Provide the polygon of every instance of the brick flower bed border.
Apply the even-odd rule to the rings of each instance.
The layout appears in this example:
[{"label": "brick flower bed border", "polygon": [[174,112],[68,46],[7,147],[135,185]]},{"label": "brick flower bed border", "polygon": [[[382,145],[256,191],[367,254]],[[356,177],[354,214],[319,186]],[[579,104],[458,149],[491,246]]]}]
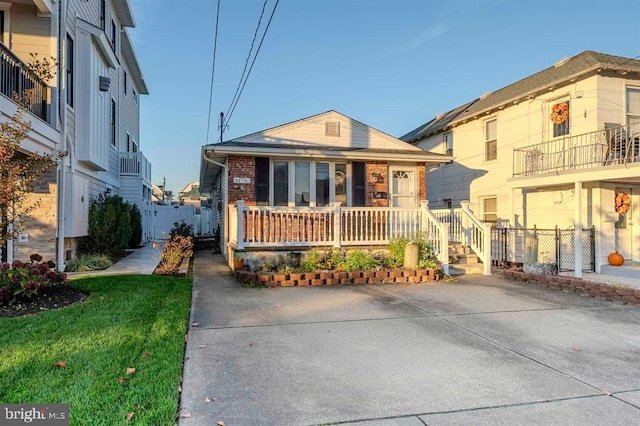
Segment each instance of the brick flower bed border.
[{"label": "brick flower bed border", "polygon": [[259,284],[266,287],[282,287],[336,285],[381,284],[399,284],[430,283],[439,281],[442,277],[442,271],[431,269],[419,269],[415,270],[395,270],[344,272],[322,272],[308,273],[276,274],[255,273],[242,270],[236,271],[236,277],[240,283]]},{"label": "brick flower bed border", "polygon": [[640,289],[636,289],[627,287],[620,287],[613,285],[591,282],[579,278],[550,275],[541,275],[526,273],[514,270],[503,270],[502,273],[505,278],[520,281],[529,284],[537,285],[559,290],[576,293],[585,296],[614,301],[619,301],[634,304],[640,304]]}]

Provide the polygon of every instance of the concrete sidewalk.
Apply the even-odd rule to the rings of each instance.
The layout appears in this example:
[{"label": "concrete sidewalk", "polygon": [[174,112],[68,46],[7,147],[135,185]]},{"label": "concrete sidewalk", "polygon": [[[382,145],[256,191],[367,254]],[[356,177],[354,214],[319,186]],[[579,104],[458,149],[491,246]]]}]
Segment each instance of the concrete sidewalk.
[{"label": "concrete sidewalk", "polygon": [[219,420],[229,425],[295,425],[332,424],[385,425],[466,424],[608,424],[640,424],[640,308],[545,289],[520,285],[497,277],[467,276],[450,283],[407,285],[377,285],[265,289],[240,287],[220,257],[200,252],[195,257],[192,315],[186,351],[180,411],[190,417],[180,419],[180,425],[216,424]]},{"label": "concrete sidewalk", "polygon": [[67,273],[69,279],[77,279],[92,276],[115,275],[125,275],[132,274],[151,275],[157,266],[160,260],[160,251],[154,248],[150,242],[144,246],[134,250],[128,255],[110,267],[104,270],[83,272],[77,272]]}]

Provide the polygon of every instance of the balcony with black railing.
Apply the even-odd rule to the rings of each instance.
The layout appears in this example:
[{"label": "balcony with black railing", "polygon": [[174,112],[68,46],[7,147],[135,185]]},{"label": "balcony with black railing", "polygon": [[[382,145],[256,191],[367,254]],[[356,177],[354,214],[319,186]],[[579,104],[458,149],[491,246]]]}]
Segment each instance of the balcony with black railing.
[{"label": "balcony with black railing", "polygon": [[607,167],[614,165],[640,163],[640,121],[624,126],[607,124],[604,129],[579,135],[557,138],[551,141],[514,149],[513,154],[513,177],[537,176],[568,171]]},{"label": "balcony with black railing", "polygon": [[0,42],[0,93],[10,99],[15,100],[15,95],[26,100],[26,109],[34,115],[51,124],[48,108],[48,104],[49,88],[38,76],[29,69],[29,67],[7,48],[4,44]]}]

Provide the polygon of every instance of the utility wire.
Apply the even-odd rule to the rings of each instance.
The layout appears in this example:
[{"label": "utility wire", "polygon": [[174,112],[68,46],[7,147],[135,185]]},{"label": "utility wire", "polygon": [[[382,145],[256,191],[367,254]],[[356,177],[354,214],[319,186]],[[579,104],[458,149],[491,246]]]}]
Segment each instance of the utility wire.
[{"label": "utility wire", "polygon": [[215,69],[216,55],[217,46],[218,30],[219,19],[220,5],[220,0],[218,0],[217,5],[216,20],[214,42],[213,57],[211,77],[210,94],[208,115],[207,126],[207,130],[205,144],[208,144],[211,120],[212,100],[213,100],[214,82]]},{"label": "utility wire", "polygon": [[226,125],[230,120],[232,116],[239,101],[245,86],[247,82],[256,60],[269,28],[280,0],[276,0],[275,4],[266,27],[254,56],[250,67],[248,71],[239,93],[226,119]]},{"label": "utility wire", "polygon": [[234,95],[227,111],[226,114],[228,116],[231,109],[235,102],[241,88],[253,50],[254,46],[261,24],[262,19],[268,2],[268,0],[265,0],[262,7],[261,13],[259,17],[258,23],[254,33],[249,52],[245,62],[243,71]]}]

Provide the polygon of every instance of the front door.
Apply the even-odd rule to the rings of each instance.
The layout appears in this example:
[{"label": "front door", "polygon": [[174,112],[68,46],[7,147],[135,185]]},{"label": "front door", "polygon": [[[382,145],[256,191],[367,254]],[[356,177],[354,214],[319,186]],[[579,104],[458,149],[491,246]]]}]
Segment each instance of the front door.
[{"label": "front door", "polygon": [[411,167],[390,167],[391,183],[390,193],[391,191],[390,203],[392,207],[413,208],[417,207],[416,198],[416,192],[415,169]]},{"label": "front door", "polygon": [[633,219],[632,221],[633,216],[631,198],[632,200],[632,192],[631,188],[617,188],[615,192],[616,211],[618,212],[618,219],[615,225],[616,250],[622,255],[623,255],[625,260],[633,260]]}]

